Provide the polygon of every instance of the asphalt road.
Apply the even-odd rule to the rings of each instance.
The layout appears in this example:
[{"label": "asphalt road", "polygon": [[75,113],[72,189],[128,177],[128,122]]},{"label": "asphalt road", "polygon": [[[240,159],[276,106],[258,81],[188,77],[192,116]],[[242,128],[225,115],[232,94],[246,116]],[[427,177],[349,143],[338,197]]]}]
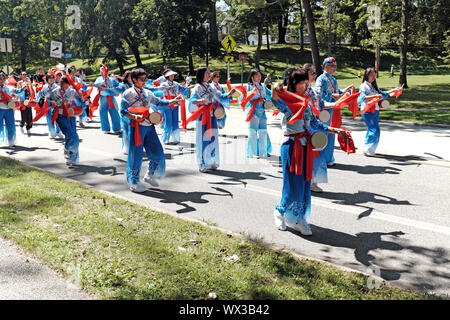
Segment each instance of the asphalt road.
[{"label": "asphalt road", "polygon": [[[335,154],[337,165],[329,171],[329,183],[322,186],[326,192],[313,195],[311,225],[313,236],[305,237],[292,230],[281,232],[274,228],[272,213],[281,198],[282,174],[278,165],[281,134],[278,119],[269,119],[269,132],[273,145],[272,157],[265,159],[245,159],[246,141],[246,129],[241,110],[229,111],[227,128],[221,132],[220,149],[222,164],[218,171],[205,174],[199,172],[195,159],[194,130],[182,134],[182,146],[165,146],[167,173],[159,188],[150,188],[143,194],[130,193],[126,183],[126,156],[121,154],[121,140],[119,136],[101,133],[98,117],[85,128],[77,130],[82,141],[80,148],[80,166],[68,169],[63,158],[62,141],[48,139],[46,125],[42,119],[32,130],[32,137],[18,135],[18,145],[14,148],[0,148],[0,155],[9,156],[31,165],[141,203],[158,210],[198,220],[288,249],[298,254],[326,261],[349,268],[377,275],[396,286],[434,292],[441,294],[450,294],[450,199],[448,191],[450,184],[450,158],[444,144],[449,142],[450,130],[393,124],[382,125],[382,141],[379,149],[383,154],[377,157],[366,158],[360,153],[349,155],[337,150]],[[364,135],[364,125],[357,121],[346,121],[358,146]],[[142,177],[145,173],[147,162],[143,163]]]}]

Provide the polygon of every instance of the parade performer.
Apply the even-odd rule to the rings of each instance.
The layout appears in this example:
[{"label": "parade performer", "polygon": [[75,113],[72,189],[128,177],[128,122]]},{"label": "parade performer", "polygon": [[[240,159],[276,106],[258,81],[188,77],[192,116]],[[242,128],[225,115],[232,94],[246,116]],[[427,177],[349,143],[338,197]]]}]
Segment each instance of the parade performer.
[{"label": "parade performer", "polygon": [[[215,72],[212,73],[212,79],[211,86],[217,91],[221,94],[225,94],[226,93],[224,89],[220,84],[219,82],[220,80],[220,72],[215,71]],[[222,129],[225,127],[227,115],[226,116],[226,112],[224,116],[222,119],[218,119],[217,121],[219,130],[220,129]],[[225,111],[226,107],[228,109],[230,108],[229,105],[225,106],[221,105],[221,106]]]},{"label": "parade performer", "polygon": [[[126,155],[128,154],[129,146],[129,142],[128,138],[130,129],[130,120],[128,117],[124,116],[121,113],[121,123],[123,131],[122,136],[122,153]],[[129,70],[124,73],[122,77],[119,78],[120,85],[116,89],[121,92],[121,100],[123,100],[125,91],[133,87],[133,83],[131,79],[131,71]]]},{"label": "parade performer", "polygon": [[[326,109],[335,107],[335,103],[326,102],[321,98],[312,85],[316,78],[316,70],[314,65],[308,63],[303,66],[303,69],[307,72],[308,76],[308,80],[309,84],[305,94],[307,97],[311,98],[311,109],[317,118],[322,110]],[[313,173],[313,177],[311,185],[311,191],[314,192],[324,192],[318,185],[318,183],[328,183],[327,166],[325,155],[326,155],[324,149],[319,152],[319,157],[314,157]]]},{"label": "parade performer", "polygon": [[376,80],[376,73],[374,68],[366,68],[363,78],[363,82],[359,88],[360,95],[358,101],[362,118],[367,126],[367,133],[365,139],[365,143],[363,149],[364,156],[372,156],[374,155],[380,140],[379,113],[381,101],[386,99],[390,96],[394,96],[398,97],[401,93],[403,89],[401,88],[396,88],[390,91],[383,91],[379,89]]},{"label": "parade performer", "polygon": [[[45,84],[41,92],[39,104],[41,108],[49,108],[50,98],[51,94],[58,86],[55,81],[54,75],[50,74],[49,72],[46,76],[47,84]],[[53,109],[48,109],[46,117],[50,138],[54,138],[58,137],[60,138],[64,138],[64,136],[61,132],[58,123],[52,124]]]},{"label": "parade performer", "polygon": [[[343,90],[339,88],[336,78],[333,76],[337,69],[337,63],[334,57],[329,57],[323,60],[323,65],[324,73],[317,78],[315,89],[321,99],[325,102],[335,102],[346,92],[355,88],[352,85]],[[335,141],[335,136],[332,134],[328,134],[328,144],[324,152],[327,166],[331,167],[335,165],[334,151]],[[340,115],[340,110],[335,110],[332,108],[325,109],[330,113],[329,121],[325,124],[330,125],[338,119]]]},{"label": "parade performer", "polygon": [[29,79],[26,72],[21,72],[21,80],[17,84],[17,90],[15,90],[15,94],[18,96],[21,103],[20,107],[21,115],[20,129],[22,134],[25,134],[24,129],[25,125],[28,137],[31,137],[32,119],[33,121],[32,106],[28,103],[34,99],[35,93],[30,80]]},{"label": "parade performer", "polygon": [[75,90],[70,85],[69,81],[66,76],[63,76],[60,81],[60,85],[51,92],[50,99],[51,106],[54,108],[52,116],[52,121],[56,121],[65,137],[64,151],[64,155],[66,159],[66,165],[71,166],[76,165],[79,161],[79,137],[76,128],[76,116],[80,115],[83,111],[82,107],[75,107],[74,105],[84,101],[84,97],[80,97]]},{"label": "parade performer", "polygon": [[341,129],[330,127],[318,121],[311,108],[310,98],[305,95],[308,85],[308,73],[303,69],[299,69],[292,72],[288,80],[287,92],[284,92],[282,84],[277,84],[272,91],[272,100],[275,106],[283,113],[282,126],[284,132],[285,140],[281,147],[281,157],[283,173],[283,186],[281,203],[274,209],[274,218],[276,227],[280,230],[286,230],[286,226],[298,231],[304,235],[311,235],[312,232],[308,224],[311,210],[311,181],[313,174],[313,158],[318,156],[317,152],[313,150],[311,135],[317,132],[339,133],[345,135],[345,131]]},{"label": "parade performer", "polygon": [[211,78],[211,73],[209,67],[200,67],[197,71],[196,77],[197,83],[193,90],[190,97],[188,106],[189,110],[192,114],[187,123],[196,120],[196,155],[197,163],[199,167],[199,171],[203,173],[209,170],[216,170],[220,165],[219,142],[217,120],[214,112],[217,107],[217,102],[221,105],[227,106],[231,102],[231,97],[235,90],[234,88],[227,94],[221,94],[212,88],[209,82]]},{"label": "parade performer", "polygon": [[[88,87],[87,87],[86,83],[76,76],[76,68],[75,66],[71,66],[68,70],[68,77],[71,82],[73,82],[72,87],[73,85],[78,86],[75,89],[79,95],[83,95],[86,99],[86,92]],[[81,106],[83,107],[83,114],[78,117],[79,126],[84,129],[85,125],[85,124],[88,120],[88,107],[86,103],[87,102],[83,102]]]},{"label": "parade performer", "polygon": [[[91,115],[96,108],[99,108],[101,126],[101,130],[105,133],[110,133],[111,127],[114,133],[121,133],[121,123],[116,100],[115,95],[121,92],[116,88],[119,86],[119,82],[112,78],[108,76],[108,68],[103,63],[101,69],[100,67],[101,76],[97,78],[94,84],[99,91],[98,94],[100,96],[95,98],[93,104],[90,109]],[[109,121],[108,113],[111,119],[111,125]]]},{"label": "parade performer", "polygon": [[4,73],[0,73],[0,143],[7,143],[8,146],[11,147],[15,146],[16,142],[16,134],[14,112],[14,108],[9,108],[8,104],[12,99],[12,95],[13,91],[5,83],[6,79],[6,75]]},{"label": "parade performer", "polygon": [[271,91],[261,84],[261,72],[257,69],[252,69],[249,75],[247,89],[243,96],[241,96],[240,103],[243,108],[245,108],[246,116],[246,121],[250,124],[248,125],[249,133],[248,137],[247,154],[248,158],[254,157],[259,159],[261,157],[269,157],[272,150],[271,142],[267,130],[267,118],[265,112],[264,105],[266,101],[271,99]]},{"label": "parade performer", "polygon": [[131,191],[140,193],[145,192],[146,188],[140,183],[140,174],[143,158],[143,149],[145,149],[149,162],[148,169],[143,181],[156,187],[160,185],[158,181],[165,176],[165,157],[163,148],[156,132],[154,124],[150,122],[149,116],[152,111],[159,112],[170,107],[170,103],[176,103],[181,100],[181,96],[171,100],[163,100],[157,97],[149,90],[144,88],[147,80],[147,74],[145,70],[138,68],[131,71],[131,79],[133,83],[133,87],[124,92],[120,107],[121,115],[131,119],[129,135],[129,147],[127,163],[127,181]]},{"label": "parade performer", "polygon": [[[181,109],[182,115],[182,119],[185,119],[186,115],[186,111],[185,107],[180,109],[180,105],[181,104],[172,104],[169,109],[165,110],[164,115],[164,129],[162,135],[162,140],[164,144],[176,145],[180,143],[180,131],[178,121],[179,123],[179,112]],[[169,100],[173,99],[181,93],[185,99],[189,96],[189,89],[174,81],[174,78],[177,73],[169,69],[168,68],[164,74],[166,81],[163,82],[160,87],[164,90],[164,99]],[[182,100],[181,103],[185,103]]]}]

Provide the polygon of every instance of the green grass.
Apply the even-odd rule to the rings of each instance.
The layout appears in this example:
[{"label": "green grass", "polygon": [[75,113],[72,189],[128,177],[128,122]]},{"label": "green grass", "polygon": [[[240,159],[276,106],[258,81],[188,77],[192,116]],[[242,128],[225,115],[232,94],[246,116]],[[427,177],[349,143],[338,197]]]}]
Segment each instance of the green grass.
[{"label": "green grass", "polygon": [[[78,283],[87,291],[103,299],[207,299],[209,292],[215,292],[219,299],[436,299],[437,297],[422,293],[399,290],[383,284],[380,289],[371,290],[366,286],[367,278],[359,274],[345,272],[321,262],[306,260],[300,260],[285,252],[275,251],[242,238],[226,234],[198,223],[186,221],[173,216],[153,211],[143,207],[64,180],[53,175],[24,166],[13,160],[0,157],[0,234],[11,239],[54,269]],[[226,261],[234,254],[240,258],[236,261]]]}]

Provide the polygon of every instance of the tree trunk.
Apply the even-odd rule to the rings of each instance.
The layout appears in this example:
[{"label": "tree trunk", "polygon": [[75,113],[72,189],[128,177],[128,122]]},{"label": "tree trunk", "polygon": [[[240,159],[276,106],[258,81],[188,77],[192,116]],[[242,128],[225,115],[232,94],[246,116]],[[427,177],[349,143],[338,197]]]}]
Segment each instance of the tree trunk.
[{"label": "tree trunk", "polygon": [[401,23],[401,33],[400,40],[401,38],[400,59],[400,69],[399,84],[404,86],[404,88],[408,88],[407,83],[407,61],[408,39],[408,15],[407,17],[408,9],[408,0],[402,0]]},{"label": "tree trunk", "polygon": [[300,10],[300,14],[301,18],[300,23],[300,51],[304,51],[304,31],[303,33],[304,27],[305,17],[303,12],[302,3],[301,1],[298,1],[299,6]]},{"label": "tree trunk", "polygon": [[285,38],[287,29],[286,28],[284,25],[283,20],[284,22],[284,16],[282,13],[279,17],[278,24],[278,44],[286,44]]},{"label": "tree trunk", "polygon": [[143,66],[139,51],[139,45],[137,44],[135,44],[130,41],[128,43],[132,51],[136,61],[136,65],[138,69],[139,68],[143,67]]},{"label": "tree trunk", "polygon": [[331,56],[332,54],[332,27],[334,11],[334,2],[332,2],[329,4],[328,13],[328,39],[327,37],[328,45],[328,56]]},{"label": "tree trunk", "polygon": [[191,75],[194,75],[195,73],[194,67],[192,54],[189,54],[188,58],[189,64],[189,71]]},{"label": "tree trunk", "polygon": [[267,50],[270,50],[270,46],[269,35],[269,26],[266,26],[266,38],[267,46]]},{"label": "tree trunk", "polygon": [[260,64],[259,66],[260,58],[260,54],[262,43],[263,31],[263,27],[260,23],[258,26],[258,41],[257,48],[255,54],[255,66],[258,70],[260,66]]},{"label": "tree trunk", "polygon": [[309,0],[302,0],[303,5],[304,7],[307,24],[310,41],[311,49],[312,61],[316,68],[316,71],[319,75],[321,72],[321,67],[319,51],[316,35],[315,27],[314,23],[314,19],[311,7],[310,2]]},{"label": "tree trunk", "polygon": [[210,47],[209,45],[211,56],[213,57],[217,57],[219,53],[219,44],[218,33],[217,18],[216,5],[216,1],[213,1],[210,7]]}]

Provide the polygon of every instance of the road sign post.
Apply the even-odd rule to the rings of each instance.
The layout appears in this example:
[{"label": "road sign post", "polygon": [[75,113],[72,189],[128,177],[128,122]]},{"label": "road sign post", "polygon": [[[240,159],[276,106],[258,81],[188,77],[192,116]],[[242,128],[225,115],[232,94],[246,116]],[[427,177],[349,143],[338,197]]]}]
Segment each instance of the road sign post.
[{"label": "road sign post", "polygon": [[0,44],[1,52],[5,52],[6,54],[6,70],[9,71],[9,64],[8,57],[8,53],[12,53],[12,42],[10,38],[0,38]]},{"label": "road sign post", "polygon": [[241,85],[243,85],[243,81],[244,67],[244,63],[245,63],[247,59],[247,55],[245,54],[240,54],[239,57],[239,59],[241,63]]}]

